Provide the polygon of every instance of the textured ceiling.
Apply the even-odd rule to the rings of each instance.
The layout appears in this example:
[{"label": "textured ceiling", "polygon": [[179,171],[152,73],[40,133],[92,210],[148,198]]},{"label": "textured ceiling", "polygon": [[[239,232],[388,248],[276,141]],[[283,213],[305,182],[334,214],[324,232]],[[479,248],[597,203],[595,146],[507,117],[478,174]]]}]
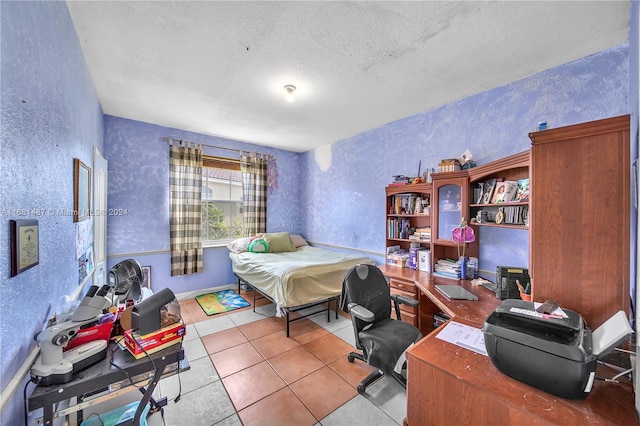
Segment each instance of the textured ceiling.
[{"label": "textured ceiling", "polygon": [[[481,92],[626,42],[629,22],[630,1],[437,2],[433,1],[395,2],[180,1],[176,2],[119,1],[67,2],[104,113],[180,129],[299,152],[328,144],[388,123]],[[297,86],[295,102],[285,101],[285,84]]]}]

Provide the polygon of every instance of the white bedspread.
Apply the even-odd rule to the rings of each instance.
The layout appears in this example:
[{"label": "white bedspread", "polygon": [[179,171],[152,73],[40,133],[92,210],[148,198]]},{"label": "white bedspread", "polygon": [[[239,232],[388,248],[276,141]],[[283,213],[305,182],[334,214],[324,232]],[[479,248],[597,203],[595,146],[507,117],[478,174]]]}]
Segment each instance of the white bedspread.
[{"label": "white bedspread", "polygon": [[375,264],[375,262],[366,256],[342,253],[309,246],[301,246],[295,252],[273,253],[230,253],[233,272],[270,297],[276,302],[278,308],[300,306],[340,295],[344,275],[349,269],[358,264]]}]

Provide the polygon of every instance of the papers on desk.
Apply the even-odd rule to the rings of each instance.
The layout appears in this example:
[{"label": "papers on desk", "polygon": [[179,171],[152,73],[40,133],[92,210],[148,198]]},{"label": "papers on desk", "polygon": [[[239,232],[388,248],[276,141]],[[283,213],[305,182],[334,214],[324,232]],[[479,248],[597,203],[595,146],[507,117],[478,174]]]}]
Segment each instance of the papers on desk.
[{"label": "papers on desk", "polygon": [[483,333],[481,329],[455,322],[456,321],[449,321],[437,335],[437,338],[473,351],[482,355],[487,356]]}]

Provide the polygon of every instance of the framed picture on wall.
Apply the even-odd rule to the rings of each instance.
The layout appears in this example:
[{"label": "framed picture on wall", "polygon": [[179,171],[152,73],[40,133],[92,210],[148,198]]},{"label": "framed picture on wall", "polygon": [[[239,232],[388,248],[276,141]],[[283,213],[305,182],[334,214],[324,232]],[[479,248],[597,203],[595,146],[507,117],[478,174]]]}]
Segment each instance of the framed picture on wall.
[{"label": "framed picture on wall", "polygon": [[143,279],[142,284],[141,282],[141,287],[145,287],[151,289],[151,266],[143,266],[141,268]]},{"label": "framed picture on wall", "polygon": [[24,271],[38,265],[39,261],[39,228],[37,220],[10,220],[10,234],[11,256],[11,277],[15,276]]}]

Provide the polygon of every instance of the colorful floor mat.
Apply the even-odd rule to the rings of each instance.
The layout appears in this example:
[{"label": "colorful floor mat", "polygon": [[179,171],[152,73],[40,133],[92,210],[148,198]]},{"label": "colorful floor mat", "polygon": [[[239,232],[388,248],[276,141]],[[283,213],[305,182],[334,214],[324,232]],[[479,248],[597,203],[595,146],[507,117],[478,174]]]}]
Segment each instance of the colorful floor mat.
[{"label": "colorful floor mat", "polygon": [[195,298],[207,315],[213,315],[226,312],[249,306],[251,304],[232,290],[226,290],[217,292],[201,295]]}]

